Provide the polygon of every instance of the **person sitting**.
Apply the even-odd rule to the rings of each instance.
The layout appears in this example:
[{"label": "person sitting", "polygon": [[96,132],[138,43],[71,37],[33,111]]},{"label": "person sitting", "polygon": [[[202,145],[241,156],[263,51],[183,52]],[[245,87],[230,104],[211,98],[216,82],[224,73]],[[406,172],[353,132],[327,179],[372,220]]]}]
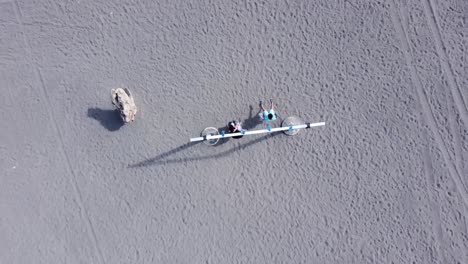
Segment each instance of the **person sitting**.
[{"label": "person sitting", "polygon": [[267,111],[263,105],[263,103],[264,102],[260,101],[260,109],[259,118],[263,121],[268,122],[275,121],[277,118],[277,114],[274,110],[274,104],[272,100],[273,99],[270,99],[271,107],[269,111]]},{"label": "person sitting", "polygon": [[[229,122],[228,125],[228,129],[229,133],[241,133],[243,130],[240,121],[232,120],[234,121]],[[237,139],[240,138],[241,138],[244,136],[242,135],[238,135],[240,136],[236,136],[232,137]]]}]

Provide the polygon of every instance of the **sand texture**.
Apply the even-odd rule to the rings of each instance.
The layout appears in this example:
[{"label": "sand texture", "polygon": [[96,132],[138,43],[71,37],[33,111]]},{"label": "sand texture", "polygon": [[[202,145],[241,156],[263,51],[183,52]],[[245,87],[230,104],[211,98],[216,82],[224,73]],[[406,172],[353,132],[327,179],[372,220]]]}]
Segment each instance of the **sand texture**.
[{"label": "sand texture", "polygon": [[[265,1],[47,0],[0,0],[0,263],[324,263],[468,263],[468,0],[357,0]],[[267,101],[274,98],[280,117],[297,116],[307,122],[327,122],[326,126],[302,131],[298,135],[266,134],[222,141],[214,147],[187,143],[207,127],[222,127],[234,119],[241,119],[245,129],[263,129],[257,118],[259,100]],[[130,88],[138,109],[135,121],[124,125],[111,103],[110,90],[119,87]]]}]

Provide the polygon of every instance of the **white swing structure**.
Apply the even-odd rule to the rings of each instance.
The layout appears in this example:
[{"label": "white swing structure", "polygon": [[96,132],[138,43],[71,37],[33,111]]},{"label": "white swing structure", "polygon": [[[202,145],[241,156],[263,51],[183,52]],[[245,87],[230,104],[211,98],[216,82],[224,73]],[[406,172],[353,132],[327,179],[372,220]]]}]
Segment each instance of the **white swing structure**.
[{"label": "white swing structure", "polygon": [[287,118],[282,122],[281,127],[272,128],[269,124],[266,129],[254,130],[249,131],[245,130],[241,132],[233,133],[226,133],[222,130],[221,135],[217,128],[212,127],[208,127],[203,130],[200,137],[190,138],[190,142],[194,142],[205,141],[209,145],[216,145],[220,139],[233,137],[240,136],[246,136],[259,134],[280,132],[281,131],[290,136],[295,135],[302,129],[306,129],[314,127],[325,126],[325,122],[311,123],[303,123],[298,117],[292,116]]}]

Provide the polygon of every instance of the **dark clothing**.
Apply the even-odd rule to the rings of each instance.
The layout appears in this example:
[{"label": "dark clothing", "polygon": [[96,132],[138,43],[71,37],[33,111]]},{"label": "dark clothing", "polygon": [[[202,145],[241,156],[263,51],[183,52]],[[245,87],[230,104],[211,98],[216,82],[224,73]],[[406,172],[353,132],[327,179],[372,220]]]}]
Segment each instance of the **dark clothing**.
[{"label": "dark clothing", "polygon": [[[242,132],[237,129],[236,129],[235,125],[237,123],[234,121],[228,123],[228,131],[231,133],[237,133]],[[240,136],[235,136],[232,138],[238,139],[243,137],[243,135],[238,135]]]}]

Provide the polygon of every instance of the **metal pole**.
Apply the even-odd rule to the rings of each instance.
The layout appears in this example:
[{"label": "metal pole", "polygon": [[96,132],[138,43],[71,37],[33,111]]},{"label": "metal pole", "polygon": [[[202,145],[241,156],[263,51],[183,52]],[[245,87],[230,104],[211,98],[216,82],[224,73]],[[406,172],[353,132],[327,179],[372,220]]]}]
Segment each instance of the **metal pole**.
[{"label": "metal pole", "polygon": [[290,126],[286,127],[282,127],[267,129],[248,131],[241,132],[237,133],[227,133],[223,135],[207,135],[203,137],[190,138],[190,142],[192,142],[201,141],[213,139],[218,139],[231,137],[238,136],[252,135],[266,133],[271,133],[275,132],[291,130],[308,128],[320,126],[324,126],[326,122],[321,122],[317,123],[308,123],[300,125]]}]

